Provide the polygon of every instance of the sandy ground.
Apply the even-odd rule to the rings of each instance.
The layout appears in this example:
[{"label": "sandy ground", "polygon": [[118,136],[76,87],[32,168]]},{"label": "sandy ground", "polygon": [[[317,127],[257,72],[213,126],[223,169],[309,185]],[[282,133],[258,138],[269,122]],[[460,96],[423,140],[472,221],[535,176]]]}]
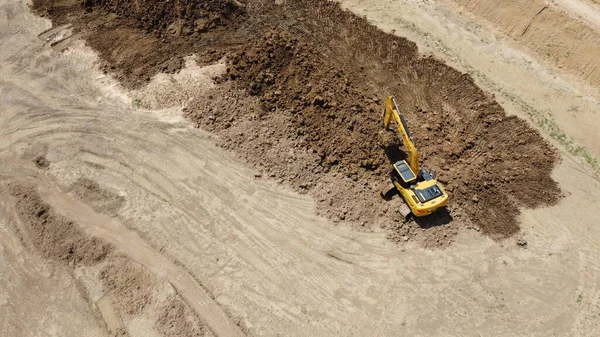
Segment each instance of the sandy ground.
[{"label": "sandy ground", "polygon": [[[74,39],[52,45],[53,32],[37,36],[50,28],[50,22],[32,16],[24,2],[1,0],[0,15],[0,184],[21,180],[36,185],[41,196],[59,214],[74,221],[90,235],[106,240],[125,256],[149,270],[165,288],[171,286],[217,335],[298,336],[400,336],[594,336],[600,321],[600,256],[600,229],[596,226],[600,208],[600,183],[574,158],[565,153],[553,176],[567,195],[556,207],[524,211],[521,217],[526,249],[515,244],[516,238],[497,243],[474,232],[461,232],[453,245],[443,251],[431,251],[410,244],[401,249],[386,240],[385,233],[358,233],[315,216],[315,203],[268,180],[255,179],[254,172],[231,154],[216,147],[214,136],[195,128],[181,117],[181,108],[154,110],[136,109],[132,99],[110,79],[98,72],[96,55]],[[101,296],[88,296],[77,283],[95,283],[93,270],[68,268],[43,259],[19,234],[19,221],[12,210],[11,198],[3,198],[0,210],[0,278],[0,329],[16,336],[54,336],[107,335],[114,321],[125,320],[124,329],[131,336],[161,335],[159,330],[140,330],[148,316],[127,321],[127,316],[114,318]],[[547,79],[544,74],[527,78],[529,89],[515,105],[552,88],[538,83]],[[88,198],[77,192],[83,179],[110,193],[100,193]],[[560,124],[578,128],[589,124],[585,119],[572,125],[568,118]],[[197,81],[197,90],[210,87],[210,81]],[[518,93],[521,81],[503,88]],[[416,4],[412,13],[433,13],[418,9],[428,4]],[[45,157],[48,164],[36,165],[34,158]],[[482,56],[486,52],[472,50],[472,57]],[[590,140],[590,151],[600,152]],[[513,69],[531,71],[516,64]],[[569,85],[565,79],[556,85]]]}]

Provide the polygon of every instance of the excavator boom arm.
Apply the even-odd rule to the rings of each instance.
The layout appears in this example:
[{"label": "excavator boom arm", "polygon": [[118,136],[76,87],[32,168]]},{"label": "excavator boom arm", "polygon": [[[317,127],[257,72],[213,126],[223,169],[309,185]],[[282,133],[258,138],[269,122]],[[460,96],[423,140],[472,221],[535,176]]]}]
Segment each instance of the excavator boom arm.
[{"label": "excavator boom arm", "polygon": [[399,112],[397,105],[393,96],[389,96],[386,100],[384,116],[383,120],[384,128],[387,130],[392,119],[396,125],[396,132],[398,136],[402,141],[408,153],[409,158],[408,163],[414,174],[419,174],[419,157],[417,149],[413,141],[408,127],[403,117]]}]

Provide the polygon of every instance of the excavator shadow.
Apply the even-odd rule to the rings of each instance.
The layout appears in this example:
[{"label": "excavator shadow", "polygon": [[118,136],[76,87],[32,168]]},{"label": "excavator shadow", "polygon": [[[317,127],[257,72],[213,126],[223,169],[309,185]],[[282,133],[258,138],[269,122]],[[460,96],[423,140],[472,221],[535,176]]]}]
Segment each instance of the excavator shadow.
[{"label": "excavator shadow", "polygon": [[[397,143],[390,144],[392,145],[382,146],[390,163],[393,164],[399,161],[407,158],[407,156],[404,152],[400,150],[400,145]],[[386,201],[392,200],[396,196],[401,198],[395,186],[390,182],[383,185],[380,189],[380,197]],[[389,171],[393,172],[392,167]]]},{"label": "excavator shadow", "polygon": [[392,164],[402,160],[408,159],[408,157],[406,153],[400,149],[400,144],[395,142],[391,144],[384,146],[384,150],[389,161],[391,165]]},{"label": "excavator shadow", "polygon": [[437,210],[433,213],[427,216],[423,217],[413,217],[414,220],[421,228],[426,229],[441,226],[443,226],[448,224],[454,219],[446,207]]},{"label": "excavator shadow", "polygon": [[381,189],[380,194],[383,200],[388,201],[393,200],[394,196],[398,196],[399,197],[396,187],[390,184],[385,184],[385,186]]}]

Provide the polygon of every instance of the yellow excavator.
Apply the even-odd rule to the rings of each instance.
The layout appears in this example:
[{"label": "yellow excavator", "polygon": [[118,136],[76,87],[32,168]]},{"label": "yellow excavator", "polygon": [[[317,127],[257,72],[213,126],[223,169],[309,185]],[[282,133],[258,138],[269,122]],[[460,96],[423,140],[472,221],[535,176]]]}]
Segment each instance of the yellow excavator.
[{"label": "yellow excavator", "polygon": [[418,151],[413,141],[408,127],[404,118],[400,113],[393,95],[386,99],[383,120],[383,125],[385,130],[390,130],[390,125],[393,121],[396,126],[396,131],[397,135],[402,141],[408,154],[408,163],[404,160],[396,161],[393,165],[393,169],[391,173],[391,180],[406,204],[399,209],[401,213],[405,218],[411,213],[417,217],[427,216],[447,204],[448,200],[448,195],[439,182],[435,179],[434,174],[420,167]]}]

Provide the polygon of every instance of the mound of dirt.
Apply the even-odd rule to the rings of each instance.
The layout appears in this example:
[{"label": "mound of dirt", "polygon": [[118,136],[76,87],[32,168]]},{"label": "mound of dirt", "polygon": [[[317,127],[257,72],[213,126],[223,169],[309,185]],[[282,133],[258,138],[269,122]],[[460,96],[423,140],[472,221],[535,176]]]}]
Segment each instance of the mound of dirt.
[{"label": "mound of dirt", "polygon": [[35,188],[18,184],[10,185],[10,194],[16,198],[15,209],[22,222],[25,231],[24,236],[30,239],[37,250],[46,258],[62,262],[71,266],[84,265],[88,266],[93,265],[105,259],[113,251],[113,246],[100,239],[88,236],[74,223],[54,213],[50,206],[42,200]]},{"label": "mound of dirt", "polygon": [[110,260],[108,264],[100,271],[100,278],[103,284],[104,292],[113,298],[116,306],[120,308],[122,312],[132,315],[141,313],[145,307],[149,304],[152,298],[153,289],[156,284],[156,277],[144,267],[126,258],[116,258]]},{"label": "mound of dirt", "polygon": [[[476,86],[471,78],[432,58],[419,55],[416,45],[406,39],[382,32],[362,18],[341,9],[338,4],[323,0],[310,1],[290,0],[278,5],[273,2],[246,1],[243,9],[232,9],[229,0],[211,0],[195,12],[190,9],[194,1],[177,1],[176,5],[150,0],[139,4],[103,1],[87,3],[92,12],[78,18],[50,13],[59,21],[70,20],[85,34],[87,40],[125,84],[135,84],[164,67],[166,61],[195,52],[205,61],[207,55],[228,55],[228,75],[213,92],[199,95],[186,109],[189,118],[220,135],[223,147],[234,150],[269,176],[314,196],[322,213],[336,220],[349,221],[359,227],[383,226],[394,230],[393,238],[399,240],[420,235],[422,228],[432,228],[424,240],[442,244],[455,232],[458,218],[462,226],[474,225],[492,238],[504,238],[518,232],[519,207],[535,207],[552,204],[560,197],[560,191],[550,174],[558,158],[557,152],[523,120],[508,116],[495,100]],[[382,185],[389,181],[390,162],[404,156],[394,135],[380,130],[383,99],[390,94],[395,96],[411,127],[425,167],[434,169],[450,194],[449,212],[403,224],[397,211],[399,200],[385,202],[377,197]],[[193,27],[194,15],[218,17],[207,33]],[[181,30],[192,34],[172,34],[174,22],[180,22]],[[146,23],[156,15],[141,13],[146,9],[151,13],[162,13],[155,23]],[[93,22],[102,30],[93,32],[84,23]],[[144,38],[148,43],[135,42]]]},{"label": "mound of dirt", "polygon": [[347,72],[342,67],[335,67],[317,53],[311,45],[301,42],[286,31],[269,33],[261,39],[256,40],[245,49],[233,55],[230,60],[229,77],[235,79],[253,95],[259,96],[262,108],[266,113],[285,114],[295,132],[283,132],[281,138],[295,137],[305,145],[308,150],[316,154],[319,158],[318,165],[327,173],[333,166],[340,166],[349,178],[356,180],[362,171],[379,171],[387,161],[381,149],[382,144],[377,140],[378,125],[366,121],[375,121],[379,107],[353,84]]},{"label": "mound of dirt", "polygon": [[70,186],[69,192],[73,193],[80,199],[98,212],[110,215],[114,215],[125,203],[125,198],[113,192],[103,188],[96,182],[87,178],[80,178]]},{"label": "mound of dirt", "polygon": [[[341,40],[338,31],[350,36],[363,35],[364,41],[379,41],[390,48],[372,49],[361,42],[345,39],[346,47],[335,42],[324,46],[316,44],[312,35],[302,39],[302,33],[291,34],[287,31],[270,32],[230,58],[229,78],[258,98],[263,111],[254,126],[246,125],[242,137],[229,137],[224,140],[227,148],[242,149],[246,158],[258,158],[253,161],[300,188],[311,190],[323,180],[330,186],[336,186],[336,177],[323,178],[332,170],[353,182],[345,189],[332,194],[333,199],[322,198],[326,186],[319,186],[315,191],[322,209],[330,208],[342,219],[358,221],[383,217],[383,223],[397,217],[396,212],[386,212],[372,204],[375,200],[372,189],[387,178],[391,163],[404,156],[395,137],[381,132],[382,97],[395,92],[401,109],[406,116],[427,167],[435,169],[441,181],[447,185],[452,201],[450,208],[453,217],[464,215],[485,233],[496,238],[508,237],[518,231],[518,207],[535,207],[556,202],[561,192],[549,175],[559,155],[527,123],[515,117],[507,117],[504,111],[494,100],[479,89],[469,76],[462,74],[432,58],[421,58],[416,52],[416,47],[403,39],[390,36],[330,4],[324,4],[320,15],[314,15],[311,31],[335,32],[333,36],[324,35],[321,43]],[[201,108],[206,99],[201,99],[197,105],[188,106],[189,115],[195,120],[225,129],[231,126],[236,117],[226,109],[217,109],[211,101],[209,111]],[[450,221],[447,216],[419,219],[420,227],[430,227]],[[352,58],[332,55],[343,55],[342,51],[351,51]],[[265,133],[270,139],[266,142],[260,135]],[[337,182],[346,185],[348,181],[337,178]],[[324,50],[331,52],[331,57],[324,57]],[[302,153],[301,159],[293,156],[296,152]]]},{"label": "mound of dirt", "polygon": [[206,327],[194,311],[191,310],[187,304],[177,297],[173,297],[164,305],[159,314],[156,325],[159,332],[165,336],[174,337],[203,337],[214,336],[214,333]]},{"label": "mound of dirt", "polygon": [[243,20],[244,10],[239,4],[231,0],[209,1],[151,1],[145,0],[133,2],[129,1],[107,0],[86,0],[82,3],[86,11],[90,12],[99,7],[113,12],[122,17],[135,19],[138,28],[155,33],[164,38],[183,35],[190,36],[207,32],[226,27],[235,27],[239,21]]},{"label": "mound of dirt", "polygon": [[236,30],[239,25],[245,21],[245,9],[239,2],[227,0],[197,1],[144,1],[86,0],[82,2],[75,2],[68,0],[33,0],[32,9],[39,15],[50,17],[55,25],[72,24],[74,32],[85,39],[87,43],[99,53],[103,61],[102,67],[105,72],[109,72],[129,88],[137,88],[149,82],[152,76],[159,72],[177,72],[184,64],[182,56],[197,54],[197,59],[207,64],[214,63],[223,57],[237,44],[227,32]]},{"label": "mound of dirt", "polygon": [[44,155],[39,155],[37,156],[36,156],[34,160],[33,160],[36,166],[37,167],[41,169],[47,169],[50,165],[50,163]]},{"label": "mound of dirt", "polygon": [[[156,311],[148,306],[153,301],[153,294],[159,283],[157,277],[146,268],[123,255],[115,254],[115,248],[104,240],[87,235],[78,225],[56,214],[48,204],[44,202],[34,187],[16,183],[8,185],[8,191],[15,200],[15,210],[22,224],[20,231],[25,242],[31,242],[36,250],[40,252],[45,258],[63,263],[72,268],[95,265],[105,263],[98,275],[105,294],[111,297],[115,305],[121,313],[128,315],[148,314]],[[214,336],[212,332],[181,298],[178,294],[173,294],[165,302],[157,301],[158,315],[155,324],[156,329],[164,336]],[[76,184],[95,187],[96,185],[84,180]],[[126,329],[122,328],[114,333],[127,335]],[[88,292],[85,287],[79,291]]]}]

